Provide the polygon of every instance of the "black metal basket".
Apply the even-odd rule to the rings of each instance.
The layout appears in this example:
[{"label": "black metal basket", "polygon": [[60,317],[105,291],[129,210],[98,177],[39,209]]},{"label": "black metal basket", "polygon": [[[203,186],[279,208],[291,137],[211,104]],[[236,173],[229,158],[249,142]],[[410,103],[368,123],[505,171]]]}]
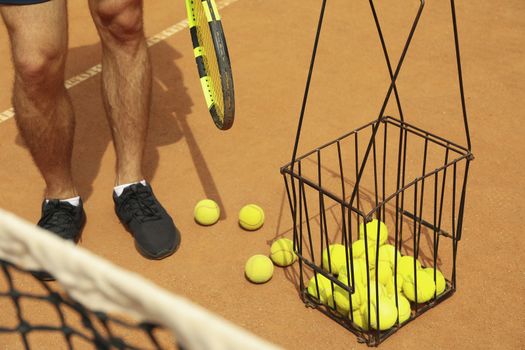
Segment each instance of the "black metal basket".
[{"label": "black metal basket", "polygon": [[[358,340],[374,347],[405,325],[452,295],[456,289],[456,258],[462,231],[469,164],[473,159],[464,96],[454,0],[451,0],[451,7],[460,91],[467,146],[462,146],[405,122],[395,83],[424,7],[424,0],[421,1],[398,64],[392,69],[373,1],[370,4],[392,82],[377,119],[299,157],[297,151],[323,19],[326,1],[323,0],[291,162],[280,169],[284,177],[293,223],[294,248],[299,258],[300,285],[301,297],[306,305],[318,309],[358,336]],[[367,226],[363,225],[365,245],[364,261],[366,265],[366,304],[361,306],[366,318],[365,325],[358,326],[352,311],[352,294],[356,293],[353,260],[355,254],[353,244],[359,237],[359,226],[374,219],[384,222],[389,229],[388,240],[404,255],[410,255],[420,261],[423,267],[432,268],[434,283],[437,278],[437,271],[441,271],[446,281],[445,290],[439,293],[435,291],[429,300],[418,300],[418,292],[410,303],[411,311],[408,319],[400,323],[399,317],[393,326],[381,330],[382,316],[380,310],[379,293],[378,270],[380,242],[370,239],[375,232],[367,232]],[[344,246],[347,280],[341,281],[331,267],[331,251],[327,247],[334,242]],[[350,311],[347,316],[339,310],[334,295],[336,288],[346,294],[350,302]],[[395,96],[399,112],[399,118],[383,115],[391,95]],[[330,290],[321,296],[319,278],[328,278]],[[418,267],[413,260],[414,291],[418,291]],[[397,276],[400,258],[394,254],[393,275]],[[315,280],[314,293],[308,292],[307,281],[311,279]],[[395,292],[392,298],[398,308],[400,296]],[[394,291],[398,290],[398,280],[394,277]],[[323,268],[323,250],[328,263]],[[380,236],[379,227],[376,236]]]}]

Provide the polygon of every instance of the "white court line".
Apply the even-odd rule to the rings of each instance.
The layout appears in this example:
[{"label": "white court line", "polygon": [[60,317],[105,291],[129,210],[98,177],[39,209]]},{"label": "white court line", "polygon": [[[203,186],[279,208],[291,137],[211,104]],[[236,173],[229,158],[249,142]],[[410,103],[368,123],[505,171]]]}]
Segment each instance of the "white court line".
[{"label": "white court line", "polygon": [[[150,47],[170,37],[188,27],[188,21],[185,19],[169,27],[147,39],[147,45]],[[98,64],[65,81],[65,86],[67,90],[99,74],[102,70],[101,64]],[[12,107],[0,113],[0,123],[4,122],[10,119],[15,115],[14,110]],[[218,8],[221,9],[239,0],[229,0],[220,2]]]}]

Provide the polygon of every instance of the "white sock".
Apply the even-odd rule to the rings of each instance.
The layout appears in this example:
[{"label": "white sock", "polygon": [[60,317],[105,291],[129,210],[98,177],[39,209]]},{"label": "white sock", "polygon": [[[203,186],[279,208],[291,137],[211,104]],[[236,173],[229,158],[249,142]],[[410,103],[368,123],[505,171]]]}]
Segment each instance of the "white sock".
[{"label": "white sock", "polygon": [[114,187],[114,191],[118,197],[119,196],[120,196],[124,190],[126,188],[134,184],[140,183],[145,186],[148,184],[146,182],[143,178],[143,180],[136,182],[119,185]]},{"label": "white sock", "polygon": [[[74,206],[79,206],[80,202],[80,196],[76,196],[78,197],[74,197],[66,199],[61,199],[60,202],[66,202]],[[49,199],[46,199],[46,203],[50,202],[49,201]]]}]

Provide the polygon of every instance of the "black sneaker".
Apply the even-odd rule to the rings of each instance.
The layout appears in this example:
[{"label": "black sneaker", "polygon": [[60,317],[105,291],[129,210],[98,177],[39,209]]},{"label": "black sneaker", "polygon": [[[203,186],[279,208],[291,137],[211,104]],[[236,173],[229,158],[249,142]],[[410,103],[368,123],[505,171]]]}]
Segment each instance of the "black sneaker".
[{"label": "black sneaker", "polygon": [[[48,201],[44,200],[42,204],[42,213],[41,218],[36,225],[51,232],[64,239],[77,243],[80,238],[82,230],[85,224],[86,218],[83,206],[82,199],[77,207],[67,202],[62,202],[56,198]],[[35,271],[31,273],[40,280],[50,281],[55,279],[48,273],[44,271]]]},{"label": "black sneaker", "polygon": [[155,197],[149,184],[145,185],[138,183],[125,188],[121,195],[118,197],[114,191],[113,197],[115,204],[115,211],[120,220],[132,234],[135,240],[135,246],[140,253],[147,258],[152,259],[161,259],[173,254],[180,244],[181,237],[172,219]]}]

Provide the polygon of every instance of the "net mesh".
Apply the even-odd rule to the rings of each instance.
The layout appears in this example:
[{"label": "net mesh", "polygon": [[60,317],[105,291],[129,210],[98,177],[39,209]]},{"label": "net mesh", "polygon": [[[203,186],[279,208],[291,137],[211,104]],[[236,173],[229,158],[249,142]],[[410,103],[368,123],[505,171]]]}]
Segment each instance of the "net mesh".
[{"label": "net mesh", "polygon": [[[0,342],[9,347],[11,345],[17,348],[22,346],[27,349],[40,346],[44,337],[52,337],[52,344],[60,344],[59,348],[73,349],[83,345],[91,345],[98,349],[158,349],[173,348],[166,333],[163,338],[156,331],[161,329],[158,325],[146,322],[134,323],[125,321],[124,317],[110,316],[102,312],[93,312],[87,309],[81,304],[71,299],[61,290],[53,286],[55,284],[38,281],[34,283],[39,291],[34,292],[34,285],[29,292],[22,281],[31,274],[1,259],[0,264],[2,275],[2,290],[0,294],[2,309],[4,311],[0,325],[0,333],[4,339]],[[46,318],[42,320],[33,313],[42,311],[46,314]]]},{"label": "net mesh", "polygon": [[211,31],[205,12],[204,8],[206,0],[196,0],[193,2],[198,41],[203,50],[203,59],[205,68],[208,75],[207,83],[209,84],[212,100],[214,102],[218,115],[222,120],[224,117],[224,100],[221,81],[221,76]]},{"label": "net mesh", "polygon": [[[212,349],[278,349],[275,346],[259,338],[181,297],[171,294],[139,276],[116,266],[93,254],[32,225],[4,211],[0,210],[0,327],[0,343],[10,348],[40,349],[44,343],[49,347],[60,349]],[[29,271],[48,270],[58,282],[45,282],[35,279]]]}]

